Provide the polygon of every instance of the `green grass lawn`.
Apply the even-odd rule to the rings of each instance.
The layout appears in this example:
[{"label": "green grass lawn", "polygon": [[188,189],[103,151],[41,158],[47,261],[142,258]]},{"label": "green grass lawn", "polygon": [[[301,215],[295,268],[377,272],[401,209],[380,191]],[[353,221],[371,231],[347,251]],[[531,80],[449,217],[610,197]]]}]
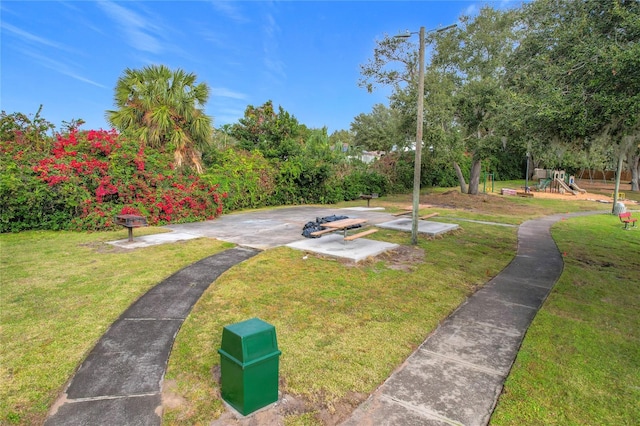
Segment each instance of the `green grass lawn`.
[{"label": "green grass lawn", "polygon": [[[284,247],[266,251],[225,272],[199,301],[178,334],[170,360],[166,379],[180,404],[165,410],[165,424],[207,424],[223,411],[215,376],[222,326],[255,316],[275,325],[281,351],[281,390],[308,402],[309,413],[290,415],[287,424],[318,424],[314,415],[321,410],[331,413],[374,390],[464,298],[498,272],[511,260],[516,248],[516,229],[461,222],[462,230],[437,239],[420,239],[419,248],[412,249],[409,235],[384,229],[370,237],[403,245],[403,263],[388,256],[353,265],[301,253]],[[65,384],[104,331],[133,302],[154,285],[183,267],[231,246],[208,238],[124,252],[104,242],[126,238],[126,231],[112,233],[30,232],[0,235],[1,308],[0,313],[0,424],[39,424]],[[567,252],[564,275],[530,330],[493,421],[497,424],[523,424],[545,412],[560,425],[592,418],[618,420],[637,414],[638,388],[638,277],[640,273],[640,231],[622,231],[616,216],[601,215],[561,222],[553,232],[562,251]],[[596,204],[539,202],[523,215],[496,214],[454,209],[436,209],[444,216],[519,223],[532,217],[559,212],[604,208]],[[566,368],[556,382],[540,381],[538,367]],[[614,395],[604,403],[585,400],[585,395]],[[563,380],[581,382],[583,393],[575,393]],[[515,206],[531,200],[514,198],[507,201]],[[562,333],[587,339],[574,343]],[[528,387],[531,381],[542,383],[536,392]],[[563,396],[547,396],[546,386]],[[149,228],[136,231],[136,235],[160,230]],[[399,209],[408,198],[396,196]],[[543,323],[547,317],[561,323]]]},{"label": "green grass lawn", "polygon": [[491,425],[517,425],[530,424],[553,425],[637,425],[640,417],[640,229],[624,232],[615,217],[606,215],[580,218],[559,222],[552,228],[552,234],[564,256],[565,266],[563,273],[546,302],[529,329],[491,421]]},{"label": "green grass lawn", "polygon": [[[205,239],[128,251],[108,245],[107,241],[127,238],[127,231],[95,233],[52,232],[30,232],[0,235],[0,273],[1,279],[0,308],[0,424],[41,424],[48,409],[66,382],[99,338],[129,305],[153,286],[172,273],[196,261],[231,246],[214,240]],[[150,228],[136,230],[136,236],[155,231]]]}]

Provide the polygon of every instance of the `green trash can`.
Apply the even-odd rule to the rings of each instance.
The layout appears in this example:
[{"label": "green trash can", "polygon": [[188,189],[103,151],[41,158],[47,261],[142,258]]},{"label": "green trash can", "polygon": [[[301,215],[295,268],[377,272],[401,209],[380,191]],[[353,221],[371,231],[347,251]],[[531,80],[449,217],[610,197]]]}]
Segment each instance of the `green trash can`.
[{"label": "green trash can", "polygon": [[257,318],[253,318],[248,320],[223,327],[221,347],[218,351],[221,357],[221,390],[222,398],[234,408],[243,415],[247,415],[278,400],[278,383],[279,357],[281,353],[277,346],[275,327]]}]

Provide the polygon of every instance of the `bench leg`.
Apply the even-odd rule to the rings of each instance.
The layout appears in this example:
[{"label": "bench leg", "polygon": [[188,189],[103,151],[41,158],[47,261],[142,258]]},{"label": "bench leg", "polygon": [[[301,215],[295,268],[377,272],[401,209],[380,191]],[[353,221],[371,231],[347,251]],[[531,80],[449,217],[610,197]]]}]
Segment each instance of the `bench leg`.
[{"label": "bench leg", "polygon": [[133,242],[133,229],[132,227],[128,227],[128,242]]}]

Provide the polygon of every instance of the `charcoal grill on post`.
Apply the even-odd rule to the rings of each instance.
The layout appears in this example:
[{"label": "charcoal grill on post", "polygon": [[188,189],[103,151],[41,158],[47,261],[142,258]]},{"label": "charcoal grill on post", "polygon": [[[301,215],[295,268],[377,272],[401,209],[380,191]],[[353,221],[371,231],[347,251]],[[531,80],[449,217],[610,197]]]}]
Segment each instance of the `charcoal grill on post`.
[{"label": "charcoal grill on post", "polygon": [[129,214],[124,214],[120,215],[117,215],[115,219],[115,223],[122,226],[126,227],[128,230],[128,241],[131,242],[133,241],[133,228],[147,226],[147,222],[145,217],[137,215]]}]

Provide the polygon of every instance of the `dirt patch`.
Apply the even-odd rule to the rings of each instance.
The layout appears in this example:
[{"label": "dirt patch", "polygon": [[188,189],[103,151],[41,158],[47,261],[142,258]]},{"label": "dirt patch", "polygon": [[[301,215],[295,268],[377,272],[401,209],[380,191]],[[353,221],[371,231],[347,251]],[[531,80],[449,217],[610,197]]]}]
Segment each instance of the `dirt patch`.
[{"label": "dirt patch", "polygon": [[119,253],[130,252],[130,249],[127,249],[103,242],[91,242],[87,243],[83,243],[78,245],[88,248],[97,253],[103,254],[106,253]]},{"label": "dirt patch", "polygon": [[162,388],[162,406],[171,409],[175,409],[185,405],[186,401],[179,393],[177,389],[177,384],[175,380],[164,380]]},{"label": "dirt patch", "polygon": [[425,258],[425,253],[423,249],[415,246],[401,246],[397,248],[378,255],[378,259],[383,259],[389,269],[398,270],[409,272],[415,268],[415,265],[422,263]]},{"label": "dirt patch", "polygon": [[277,402],[246,417],[242,417],[238,414],[229,410],[225,411],[218,419],[210,423],[211,426],[245,426],[276,425],[280,426],[285,424],[285,418],[289,416],[298,416],[307,413],[313,413],[315,418],[324,425],[329,426],[335,426],[346,420],[356,407],[366,399],[368,395],[356,393],[351,393],[340,402],[323,406],[316,405],[302,398],[287,394],[282,395]]},{"label": "dirt patch", "polygon": [[[245,417],[243,417],[234,410],[228,409],[216,420],[210,423],[210,426],[248,426],[271,425],[284,425],[286,416],[299,416],[309,412],[322,424],[326,426],[334,426],[344,421],[369,395],[352,392],[338,402],[322,403],[312,401],[326,401],[326,397],[320,396],[309,399],[285,393],[280,394],[278,401]],[[163,406],[169,408],[172,403],[187,404],[183,398],[175,394],[175,383],[168,381],[163,384]],[[214,380],[220,385],[220,366],[214,366],[211,371]],[[280,377],[279,389],[286,389],[286,382]]]}]

